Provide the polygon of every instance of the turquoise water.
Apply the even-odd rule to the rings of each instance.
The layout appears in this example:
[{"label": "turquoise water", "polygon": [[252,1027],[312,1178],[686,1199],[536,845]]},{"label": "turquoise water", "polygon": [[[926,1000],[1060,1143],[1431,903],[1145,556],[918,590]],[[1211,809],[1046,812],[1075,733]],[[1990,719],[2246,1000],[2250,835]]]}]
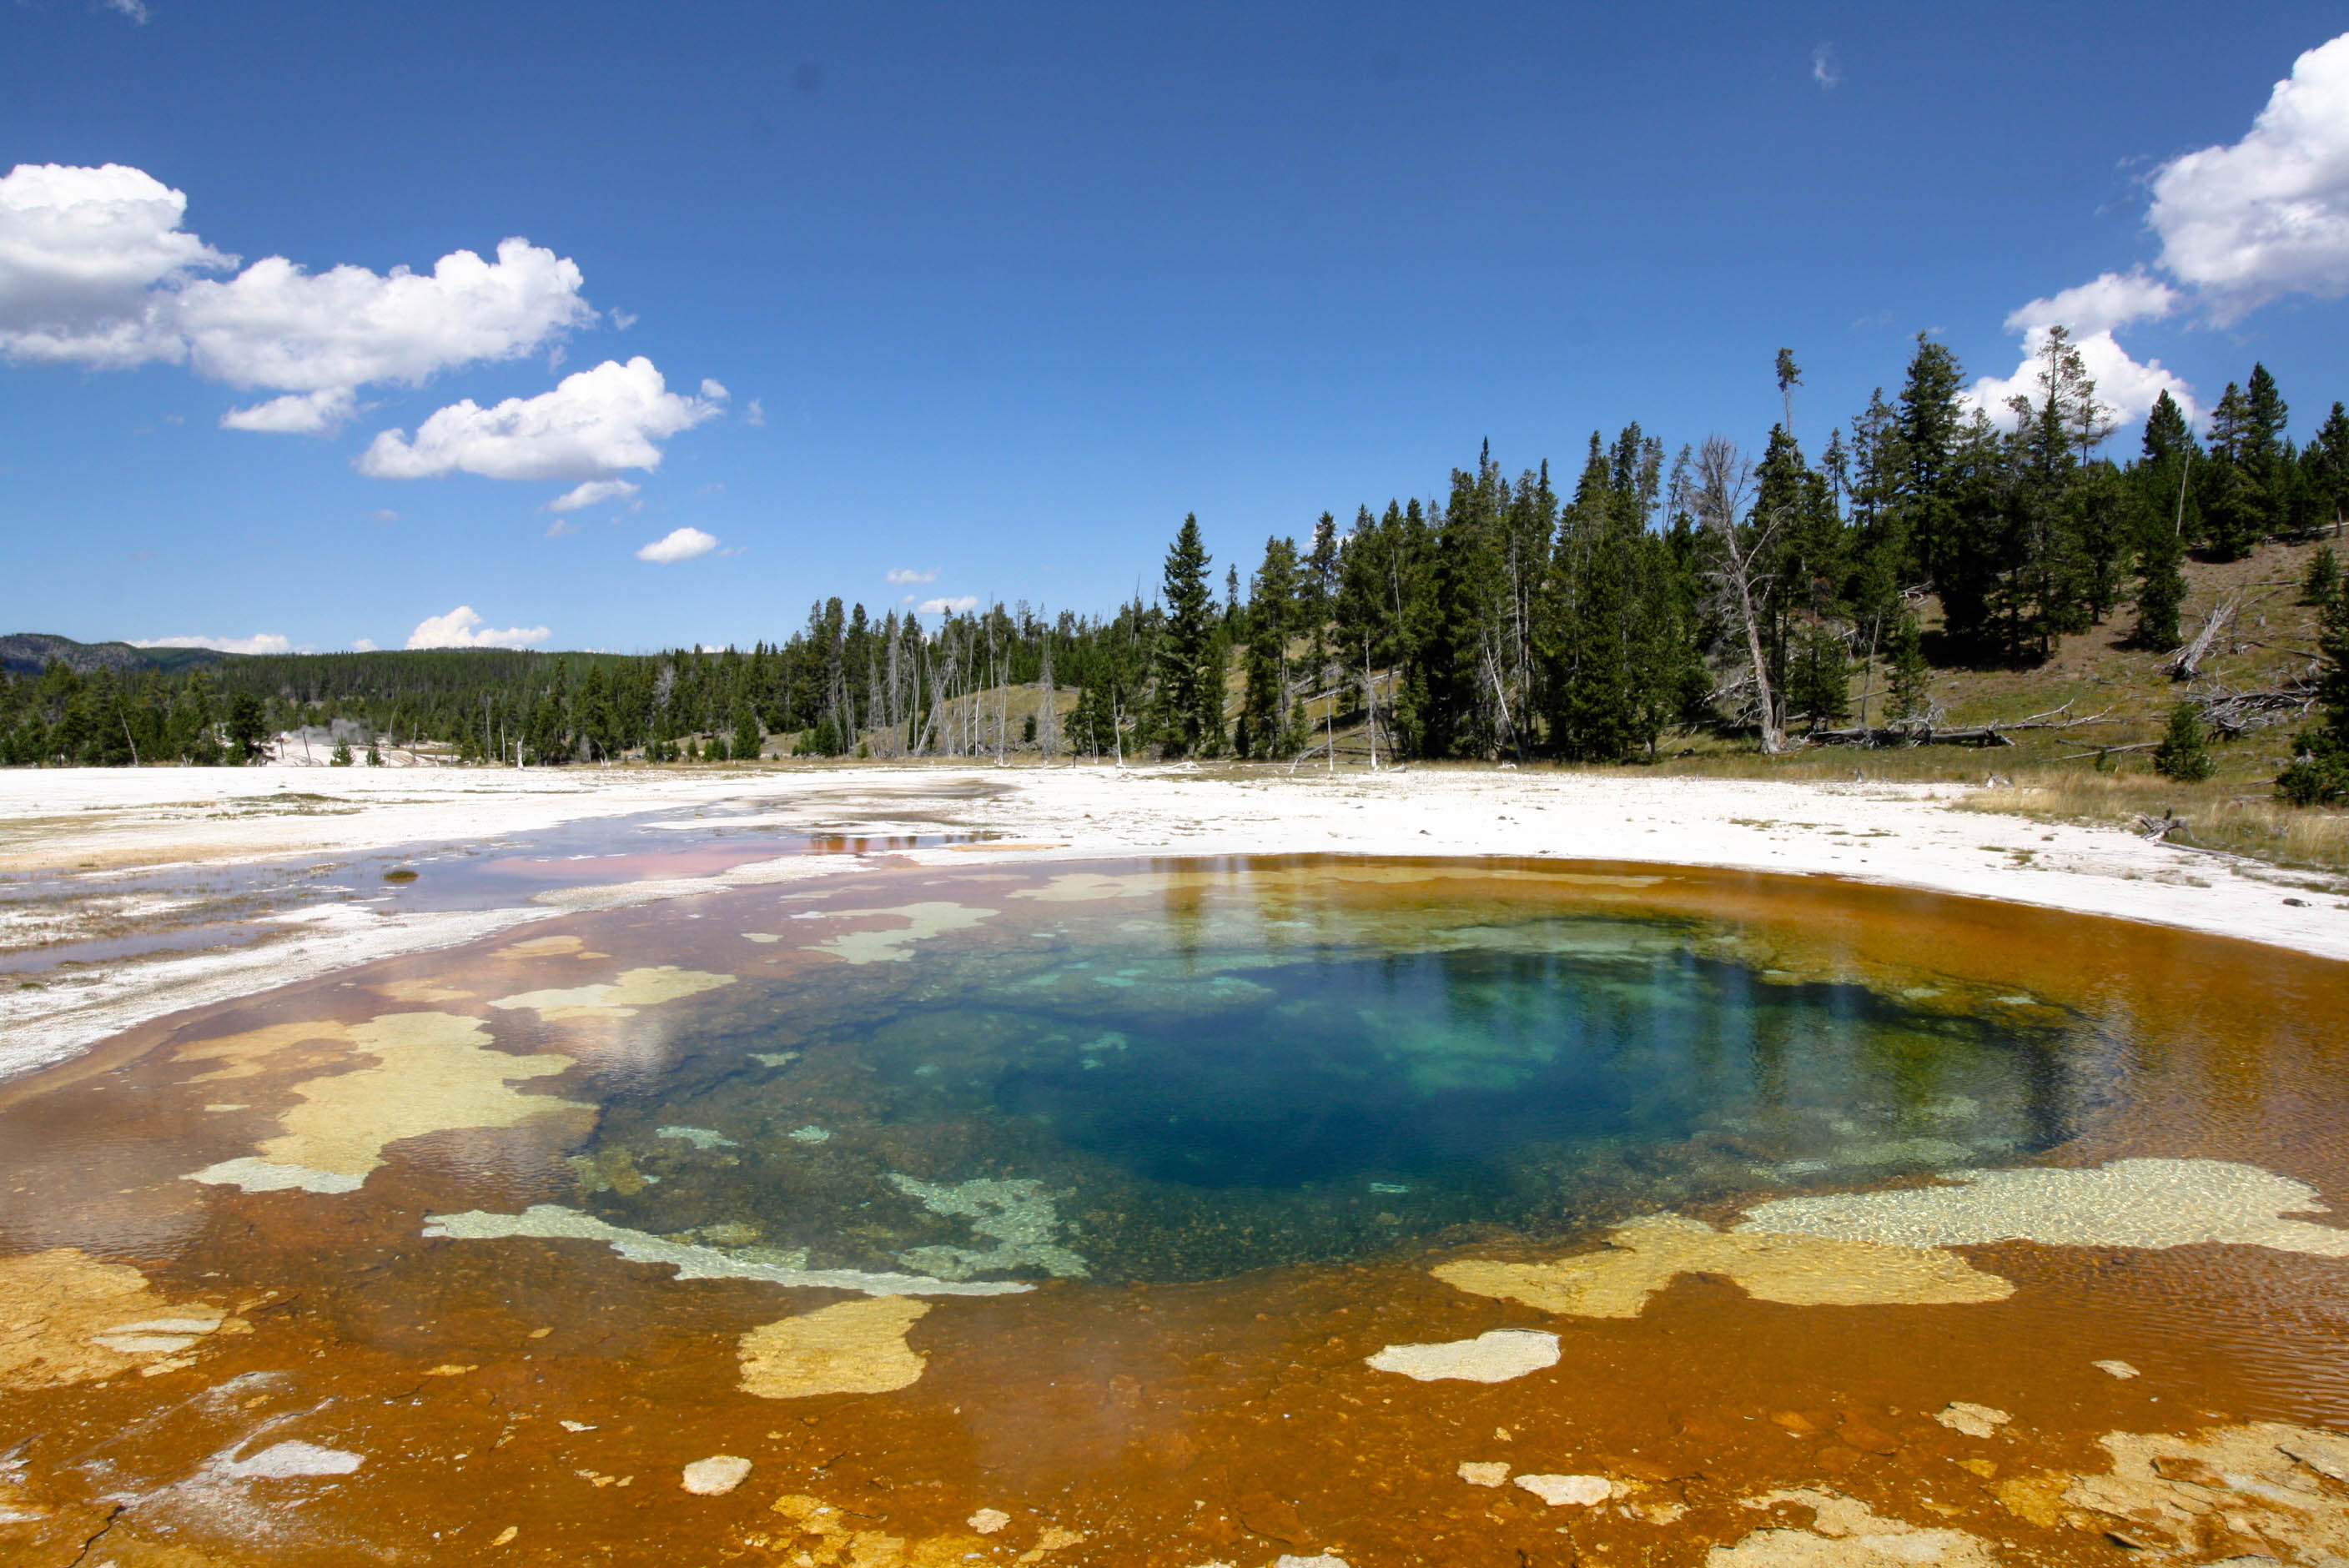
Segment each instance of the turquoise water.
[{"label": "turquoise water", "polygon": [[1442,1238],[1568,1235],[1638,1212],[1940,1170],[2011,1163],[2069,1137],[2087,1099],[2094,1037],[2081,1022],[2024,997],[1907,996],[1754,967],[1702,922],[1528,913],[1502,900],[1464,896],[1357,912],[1210,899],[1198,909],[1154,900],[995,915],[980,932],[912,944],[910,959],[743,980],[711,996],[669,1066],[625,1082],[574,1168],[580,1203],[613,1223],[831,1267],[914,1268],[979,1277],[1209,1278],[1280,1264],[1357,1258]]}]

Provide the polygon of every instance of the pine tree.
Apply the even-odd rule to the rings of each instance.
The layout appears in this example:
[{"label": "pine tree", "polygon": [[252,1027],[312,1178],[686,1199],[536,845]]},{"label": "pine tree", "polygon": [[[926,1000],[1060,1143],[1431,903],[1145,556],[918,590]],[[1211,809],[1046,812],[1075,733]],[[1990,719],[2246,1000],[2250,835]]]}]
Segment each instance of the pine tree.
[{"label": "pine tree", "polygon": [[2124,570],[2135,542],[2143,536],[2144,524],[2137,509],[2139,492],[2112,461],[2099,461],[2077,475],[2065,498],[2064,531],[2075,552],[2082,580],[2076,585],[2087,624],[2102,624],[2119,602]]},{"label": "pine tree", "polygon": [[2142,459],[2148,464],[2158,464],[2191,452],[2199,453],[2199,446],[2192,433],[2190,422],[2167,388],[2160,392],[2147,416],[2142,434]]},{"label": "pine tree", "polygon": [[1923,654],[1920,626],[1914,614],[1904,610],[1899,618],[1889,647],[1890,657],[1889,717],[1895,721],[1922,719],[1930,714],[1930,669]]},{"label": "pine tree", "polygon": [[225,725],[229,739],[234,748],[234,760],[243,763],[250,762],[260,751],[267,730],[266,714],[260,698],[250,691],[240,691],[230,699]]},{"label": "pine tree", "polygon": [[1193,754],[1210,743],[1222,723],[1221,668],[1212,665],[1216,613],[1207,571],[1211,559],[1205,550],[1195,513],[1187,516],[1165,560],[1164,574],[1164,625],[1157,646],[1156,733],[1164,754],[1171,758]]},{"label": "pine tree", "polygon": [[2316,526],[2331,525],[2337,533],[2341,531],[2344,512],[2349,512],[2349,412],[2341,401],[2335,401],[2326,420],[2302,455],[2304,483]]},{"label": "pine tree", "polygon": [[2342,574],[2337,556],[2333,547],[2329,544],[2319,547],[2312,558],[2302,581],[2302,603],[2321,606],[2326,604],[2339,589]]},{"label": "pine tree", "polygon": [[1548,728],[1551,745],[1562,756],[1574,760],[1616,760],[1627,754],[1635,700],[1630,682],[1627,624],[1632,584],[1619,538],[1623,499],[1616,488],[1616,471],[1594,430],[1572,500],[1560,515],[1558,544],[1552,558],[1547,642],[1550,655]]},{"label": "pine tree", "polygon": [[2256,486],[2261,500],[2259,532],[2268,536],[2291,530],[2297,507],[2297,468],[2287,435],[2289,409],[2273,378],[2262,364],[2256,363],[2245,385],[2244,400],[2246,448],[2241,458]]},{"label": "pine tree", "polygon": [[1839,632],[1817,621],[1806,621],[1796,635],[1793,666],[1789,676],[1787,696],[1789,709],[1805,717],[1813,731],[1840,724],[1850,713],[1850,667],[1847,641]]},{"label": "pine tree", "polygon": [[2136,618],[2130,639],[2135,646],[2151,652],[2168,652],[2178,647],[2182,640],[2180,615],[2187,585],[2182,573],[2183,547],[2178,538],[2166,528],[2153,527],[2144,534],[2137,563],[2138,585],[2135,602]]},{"label": "pine tree", "polygon": [[1247,633],[1244,665],[1246,686],[1239,728],[1238,755],[1261,759],[1287,755],[1289,734],[1288,645],[1299,611],[1299,555],[1293,541],[1277,536],[1268,539],[1264,559],[1254,578],[1246,617]]},{"label": "pine tree", "polygon": [[1415,687],[1406,699],[1423,752],[1431,757],[1488,757],[1505,743],[1522,744],[1523,710],[1511,711],[1501,665],[1505,638],[1506,576],[1500,533],[1510,494],[1485,447],[1475,471],[1454,470],[1450,498],[1436,518],[1427,600],[1416,637]]},{"label": "pine tree", "polygon": [[746,761],[759,759],[763,738],[757,717],[747,703],[738,710],[730,750],[734,759]]},{"label": "pine tree", "polygon": [[1095,758],[1108,755],[1112,749],[1111,727],[1112,717],[1104,687],[1098,683],[1082,688],[1068,720],[1066,739],[1077,754]]},{"label": "pine tree", "polygon": [[1633,425],[1625,428],[1609,452],[1594,436],[1573,500],[1561,512],[1544,604],[1540,641],[1549,748],[1570,760],[1624,761],[1653,749],[1658,738],[1684,706],[1696,650],[1686,615],[1687,600],[1669,546],[1646,525],[1660,493],[1661,449]]},{"label": "pine tree", "polygon": [[1324,511],[1317,521],[1309,551],[1304,562],[1300,603],[1306,631],[1310,639],[1309,654],[1310,676],[1316,688],[1329,685],[1332,649],[1329,639],[1340,585],[1340,542],[1333,514]]},{"label": "pine tree", "polygon": [[2173,707],[2162,740],[2154,752],[2153,762],[2157,773],[2180,782],[2199,782],[2208,779],[2215,769],[2209,750],[2209,735],[2197,704],[2185,700]]},{"label": "pine tree", "polygon": [[2301,805],[2349,802],[2349,583],[2337,587],[2324,609],[2320,624],[2320,662],[2316,722],[2298,735],[2298,757],[2280,773],[2275,785],[2278,796]]},{"label": "pine tree", "polygon": [[329,766],[347,768],[354,765],[354,756],[347,739],[338,738],[330,756]]},{"label": "pine tree", "polygon": [[2242,388],[2230,382],[2211,412],[2209,459],[2200,469],[2199,506],[2205,527],[2204,543],[2219,560],[2231,561],[2244,558],[2266,529],[2270,500],[2260,484],[2256,466],[2261,433]]},{"label": "pine tree", "polygon": [[1963,372],[1956,355],[1920,332],[1899,400],[1896,430],[1899,468],[1894,504],[1917,561],[1916,574],[1940,585],[1953,575],[1959,544],[1957,500],[1960,485],[1960,454],[1964,439],[1962,404]]},{"label": "pine tree", "polygon": [[167,750],[171,754],[196,765],[210,765],[219,761],[221,754],[212,698],[213,686],[203,669],[199,668],[191,671],[171,707]]}]

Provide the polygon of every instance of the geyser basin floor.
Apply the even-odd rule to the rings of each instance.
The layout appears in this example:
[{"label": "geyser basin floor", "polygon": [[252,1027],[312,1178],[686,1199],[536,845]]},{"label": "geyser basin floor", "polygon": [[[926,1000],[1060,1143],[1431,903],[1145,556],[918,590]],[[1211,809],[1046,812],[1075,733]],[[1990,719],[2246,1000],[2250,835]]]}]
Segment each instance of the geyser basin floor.
[{"label": "geyser basin floor", "polygon": [[[1878,1541],[1909,1561],[2107,1561],[2112,1530],[2182,1557],[2313,1557],[2349,1501],[2319,1428],[2349,1421],[2349,1260],[2331,1253],[2349,1186],[2349,988],[2337,964],[2153,928],[1848,885],[1633,865],[1285,859],[883,871],[577,916],[175,1017],[0,1097],[0,1558],[69,1564],[98,1530],[120,1564],[422,1562],[1262,1563],[1331,1552],[1350,1564],[1802,1553],[1802,1540]],[[1979,1197],[1921,1210],[1834,1196],[1933,1182],[1940,1171],[2078,1170],[2080,1181],[1971,1181]],[[722,1455],[751,1465],[730,1491],[688,1491],[684,1468]]]}]

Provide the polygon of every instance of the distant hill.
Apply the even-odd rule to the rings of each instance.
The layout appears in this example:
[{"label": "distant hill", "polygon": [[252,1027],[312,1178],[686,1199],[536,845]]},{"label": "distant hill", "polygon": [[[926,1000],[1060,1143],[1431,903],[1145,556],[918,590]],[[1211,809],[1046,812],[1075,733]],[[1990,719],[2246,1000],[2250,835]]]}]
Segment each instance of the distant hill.
[{"label": "distant hill", "polygon": [[54,634],[22,633],[0,636],[0,666],[13,676],[37,675],[52,662],[62,662],[79,674],[90,674],[101,668],[180,671],[192,665],[218,664],[233,656],[205,648],[140,648],[120,641],[86,645]]}]

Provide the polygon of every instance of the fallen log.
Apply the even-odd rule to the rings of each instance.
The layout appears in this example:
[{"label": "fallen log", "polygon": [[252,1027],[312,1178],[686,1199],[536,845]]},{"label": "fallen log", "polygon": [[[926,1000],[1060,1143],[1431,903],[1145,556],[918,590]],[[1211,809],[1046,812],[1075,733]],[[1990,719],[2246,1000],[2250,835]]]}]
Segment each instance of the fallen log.
[{"label": "fallen log", "polygon": [[1937,744],[1983,748],[2014,746],[2011,734],[2021,731],[2073,728],[2104,722],[2111,712],[2109,708],[2095,715],[2068,719],[2059,718],[2073,706],[2069,701],[2059,707],[2014,721],[1956,727],[1940,727],[1925,720],[1900,720],[1881,727],[1856,727],[1843,729],[1814,731],[1804,738],[1823,745],[1850,745],[1873,748]]},{"label": "fallen log", "polygon": [[2207,725],[2222,736],[2236,737],[2256,728],[2296,721],[2310,712],[2319,695],[2319,667],[2314,662],[2282,686],[2237,693],[2220,687],[2193,698]]},{"label": "fallen log", "polygon": [[1995,725],[1942,728],[1921,723],[1815,731],[1804,738],[1807,742],[1821,745],[1846,745],[1874,748],[1896,746],[1908,747],[1936,744],[1982,747],[2002,747],[2014,745]]},{"label": "fallen log", "polygon": [[2240,604],[2240,595],[2231,595],[2213,609],[2194,638],[2178,652],[2166,668],[2172,681],[2189,680],[2196,676],[2203,660],[2208,657],[2217,638],[2237,614]]}]

